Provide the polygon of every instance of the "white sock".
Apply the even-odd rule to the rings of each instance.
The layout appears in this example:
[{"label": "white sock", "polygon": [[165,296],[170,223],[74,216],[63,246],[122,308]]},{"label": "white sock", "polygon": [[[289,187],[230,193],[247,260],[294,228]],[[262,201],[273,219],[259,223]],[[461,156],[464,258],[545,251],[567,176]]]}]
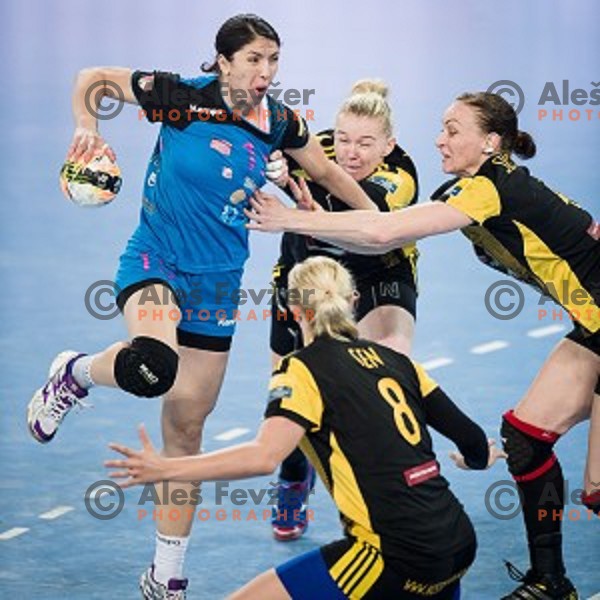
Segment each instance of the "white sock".
[{"label": "white sock", "polygon": [[91,376],[91,365],[92,361],[95,357],[95,355],[85,355],[77,359],[76,359],[72,366],[72,374],[77,384],[82,388],[87,390],[96,385]]},{"label": "white sock", "polygon": [[183,579],[183,568],[186,551],[190,536],[182,537],[163,535],[156,531],[156,545],[154,561],[154,578],[161,583],[167,586],[169,579],[175,578],[178,579]]}]

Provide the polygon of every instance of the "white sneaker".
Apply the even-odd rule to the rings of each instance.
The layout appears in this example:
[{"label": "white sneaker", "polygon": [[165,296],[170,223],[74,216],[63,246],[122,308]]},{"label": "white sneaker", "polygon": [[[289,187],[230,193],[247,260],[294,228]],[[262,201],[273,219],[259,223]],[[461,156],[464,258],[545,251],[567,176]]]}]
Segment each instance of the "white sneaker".
[{"label": "white sneaker", "polygon": [[144,600],[186,600],[186,590],[188,583],[188,579],[170,579],[167,585],[158,582],[154,577],[154,565],[153,565],[143,573],[140,579],[139,586]]},{"label": "white sneaker", "polygon": [[49,379],[44,386],[36,391],[28,406],[27,413],[28,426],[33,438],[42,443],[46,443],[52,440],[65,416],[77,404],[82,404],[81,400],[88,395],[88,391],[80,387],[75,380],[72,373],[72,367],[74,360],[85,355],[72,351],[66,351],[60,353],[53,361],[49,370]]}]

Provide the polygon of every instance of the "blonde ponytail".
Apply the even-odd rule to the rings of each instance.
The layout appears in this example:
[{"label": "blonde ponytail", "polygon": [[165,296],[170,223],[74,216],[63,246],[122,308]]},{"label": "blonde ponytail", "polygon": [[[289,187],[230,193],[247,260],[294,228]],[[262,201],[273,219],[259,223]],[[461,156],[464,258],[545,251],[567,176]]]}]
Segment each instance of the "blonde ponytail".
[{"label": "blonde ponytail", "polygon": [[391,108],[387,100],[389,90],[387,84],[381,80],[373,79],[364,79],[356,82],[353,87],[350,95],[344,102],[339,110],[338,114],[351,114],[357,116],[363,116],[381,119],[385,135],[389,137],[393,137],[393,130],[392,113]]},{"label": "blonde ponytail", "polygon": [[354,284],[351,274],[342,265],[330,258],[319,256],[309,258],[293,268],[289,275],[290,303],[299,307],[306,317],[315,337],[326,336],[342,340],[358,338],[358,332],[353,316]]}]

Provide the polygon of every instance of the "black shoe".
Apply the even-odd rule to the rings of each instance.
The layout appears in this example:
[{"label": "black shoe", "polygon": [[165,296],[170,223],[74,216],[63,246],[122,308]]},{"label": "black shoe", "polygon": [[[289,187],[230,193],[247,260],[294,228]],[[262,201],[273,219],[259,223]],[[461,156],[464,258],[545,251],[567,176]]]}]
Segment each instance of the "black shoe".
[{"label": "black shoe", "polygon": [[501,598],[501,600],[578,600],[579,598],[577,591],[569,579],[564,576],[552,577],[544,575],[538,575],[531,569],[525,574],[515,567],[510,562],[505,561],[509,575],[512,579],[522,584],[511,593]]}]

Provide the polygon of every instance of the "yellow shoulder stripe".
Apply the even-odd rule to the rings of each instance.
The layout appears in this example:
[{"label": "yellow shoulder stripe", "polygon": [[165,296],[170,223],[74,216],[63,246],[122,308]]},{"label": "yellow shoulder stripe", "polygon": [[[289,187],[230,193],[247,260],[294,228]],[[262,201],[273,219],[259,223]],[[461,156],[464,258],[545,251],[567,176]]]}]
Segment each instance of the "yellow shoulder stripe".
[{"label": "yellow shoulder stripe", "polygon": [[385,199],[391,212],[408,206],[413,201],[416,188],[413,177],[407,172],[399,168],[394,171],[380,169],[374,172],[369,178],[370,181],[379,185],[387,190]]},{"label": "yellow shoulder stripe", "polygon": [[286,372],[279,372],[271,378],[269,390],[288,388],[288,393],[281,399],[281,408],[295,413],[314,424],[312,431],[318,430],[321,425],[324,407],[322,398],[316,382],[308,368],[297,358],[291,357]]},{"label": "yellow shoulder stripe", "polygon": [[424,398],[429,395],[432,391],[438,387],[438,384],[432,379],[421,365],[413,361],[411,361],[416,371],[418,378],[422,397]]},{"label": "yellow shoulder stripe", "polygon": [[482,223],[492,217],[500,215],[502,208],[499,192],[494,184],[489,178],[482,176],[476,176],[472,178],[464,178],[460,180],[447,192],[448,196],[447,203],[456,208],[478,223]]}]

